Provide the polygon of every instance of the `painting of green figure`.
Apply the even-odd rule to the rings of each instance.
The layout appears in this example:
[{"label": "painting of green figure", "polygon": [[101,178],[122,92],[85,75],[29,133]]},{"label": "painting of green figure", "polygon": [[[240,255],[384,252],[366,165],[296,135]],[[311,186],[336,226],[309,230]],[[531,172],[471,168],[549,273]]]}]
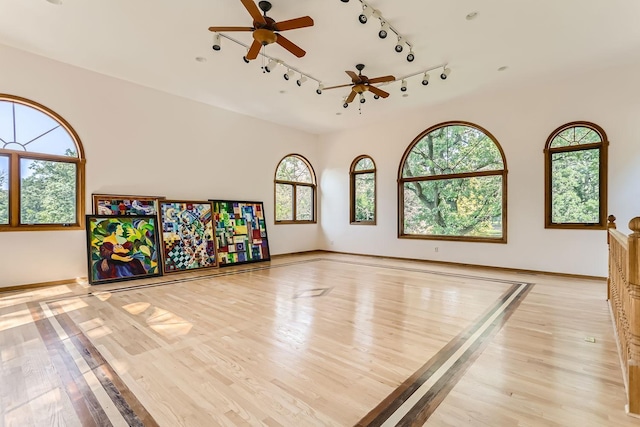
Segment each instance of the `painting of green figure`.
[{"label": "painting of green figure", "polygon": [[161,275],[158,260],[159,241],[157,231],[157,218],[153,216],[105,216],[87,215],[87,235],[89,282],[94,284],[156,276]]},{"label": "painting of green figure", "polygon": [[164,261],[162,270],[166,273],[213,267],[217,265],[216,259],[215,240],[212,212],[212,206],[210,202],[170,201],[160,200],[160,210],[162,226],[163,249]]}]

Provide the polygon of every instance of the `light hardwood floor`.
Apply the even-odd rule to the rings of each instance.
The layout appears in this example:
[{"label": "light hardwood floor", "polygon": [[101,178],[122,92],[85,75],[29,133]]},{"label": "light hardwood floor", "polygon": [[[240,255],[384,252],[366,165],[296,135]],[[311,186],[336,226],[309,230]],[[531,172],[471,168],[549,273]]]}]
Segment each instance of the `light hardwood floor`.
[{"label": "light hardwood floor", "polygon": [[174,426],[252,425],[287,426],[324,425],[409,425],[425,423],[430,426],[639,426],[639,421],[624,414],[625,392],[603,282],[436,265],[427,263],[321,253],[282,257],[266,263],[137,281],[96,286],[64,285],[0,294],[0,426],[99,425],[151,425]]}]

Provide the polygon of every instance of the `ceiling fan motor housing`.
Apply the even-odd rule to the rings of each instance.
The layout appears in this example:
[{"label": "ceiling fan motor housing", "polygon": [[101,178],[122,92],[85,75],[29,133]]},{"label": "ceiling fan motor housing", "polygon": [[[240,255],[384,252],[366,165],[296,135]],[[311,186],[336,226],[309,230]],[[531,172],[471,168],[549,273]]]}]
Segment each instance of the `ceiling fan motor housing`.
[{"label": "ceiling fan motor housing", "polygon": [[262,44],[264,46],[276,42],[278,36],[274,32],[267,29],[256,29],[253,33],[253,38]]}]

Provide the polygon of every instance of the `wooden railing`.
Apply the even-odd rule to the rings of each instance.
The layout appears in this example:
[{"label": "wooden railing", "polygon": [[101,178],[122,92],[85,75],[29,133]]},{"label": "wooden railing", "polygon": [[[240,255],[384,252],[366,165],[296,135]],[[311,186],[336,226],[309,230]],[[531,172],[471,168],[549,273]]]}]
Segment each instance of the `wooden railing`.
[{"label": "wooden railing", "polygon": [[632,232],[628,237],[616,229],[615,218],[612,214],[609,218],[607,241],[609,245],[608,297],[613,315],[620,350],[628,396],[628,413],[636,416],[640,415],[640,217],[636,217],[629,222],[629,228]]}]

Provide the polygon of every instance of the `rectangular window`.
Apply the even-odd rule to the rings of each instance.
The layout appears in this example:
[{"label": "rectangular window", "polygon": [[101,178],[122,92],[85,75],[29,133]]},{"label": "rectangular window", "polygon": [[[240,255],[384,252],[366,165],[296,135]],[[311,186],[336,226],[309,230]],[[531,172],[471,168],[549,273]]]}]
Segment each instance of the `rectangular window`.
[{"label": "rectangular window", "polygon": [[311,187],[298,185],[296,188],[296,220],[301,221],[311,221],[313,217],[312,213],[313,211],[313,190]]},{"label": "rectangular window", "polygon": [[551,153],[551,221],[555,224],[598,224],[600,220],[600,152],[599,148],[585,150]]},{"label": "rectangular window", "polygon": [[373,222],[375,213],[375,173],[361,173],[359,174],[354,174],[355,206],[355,222]]},{"label": "rectangular window", "polygon": [[403,234],[407,235],[428,236],[462,236],[492,238],[502,238],[502,175],[498,176],[485,176],[466,178],[442,179],[404,182],[404,215]]},{"label": "rectangular window", "polygon": [[288,221],[293,220],[293,185],[287,184],[276,184],[276,221]]},{"label": "rectangular window", "polygon": [[77,173],[76,163],[71,163],[20,158],[20,220],[21,224],[77,224],[77,219],[76,215]]},{"label": "rectangular window", "polygon": [[5,156],[0,156],[0,224],[5,225],[9,224],[9,158]]}]

